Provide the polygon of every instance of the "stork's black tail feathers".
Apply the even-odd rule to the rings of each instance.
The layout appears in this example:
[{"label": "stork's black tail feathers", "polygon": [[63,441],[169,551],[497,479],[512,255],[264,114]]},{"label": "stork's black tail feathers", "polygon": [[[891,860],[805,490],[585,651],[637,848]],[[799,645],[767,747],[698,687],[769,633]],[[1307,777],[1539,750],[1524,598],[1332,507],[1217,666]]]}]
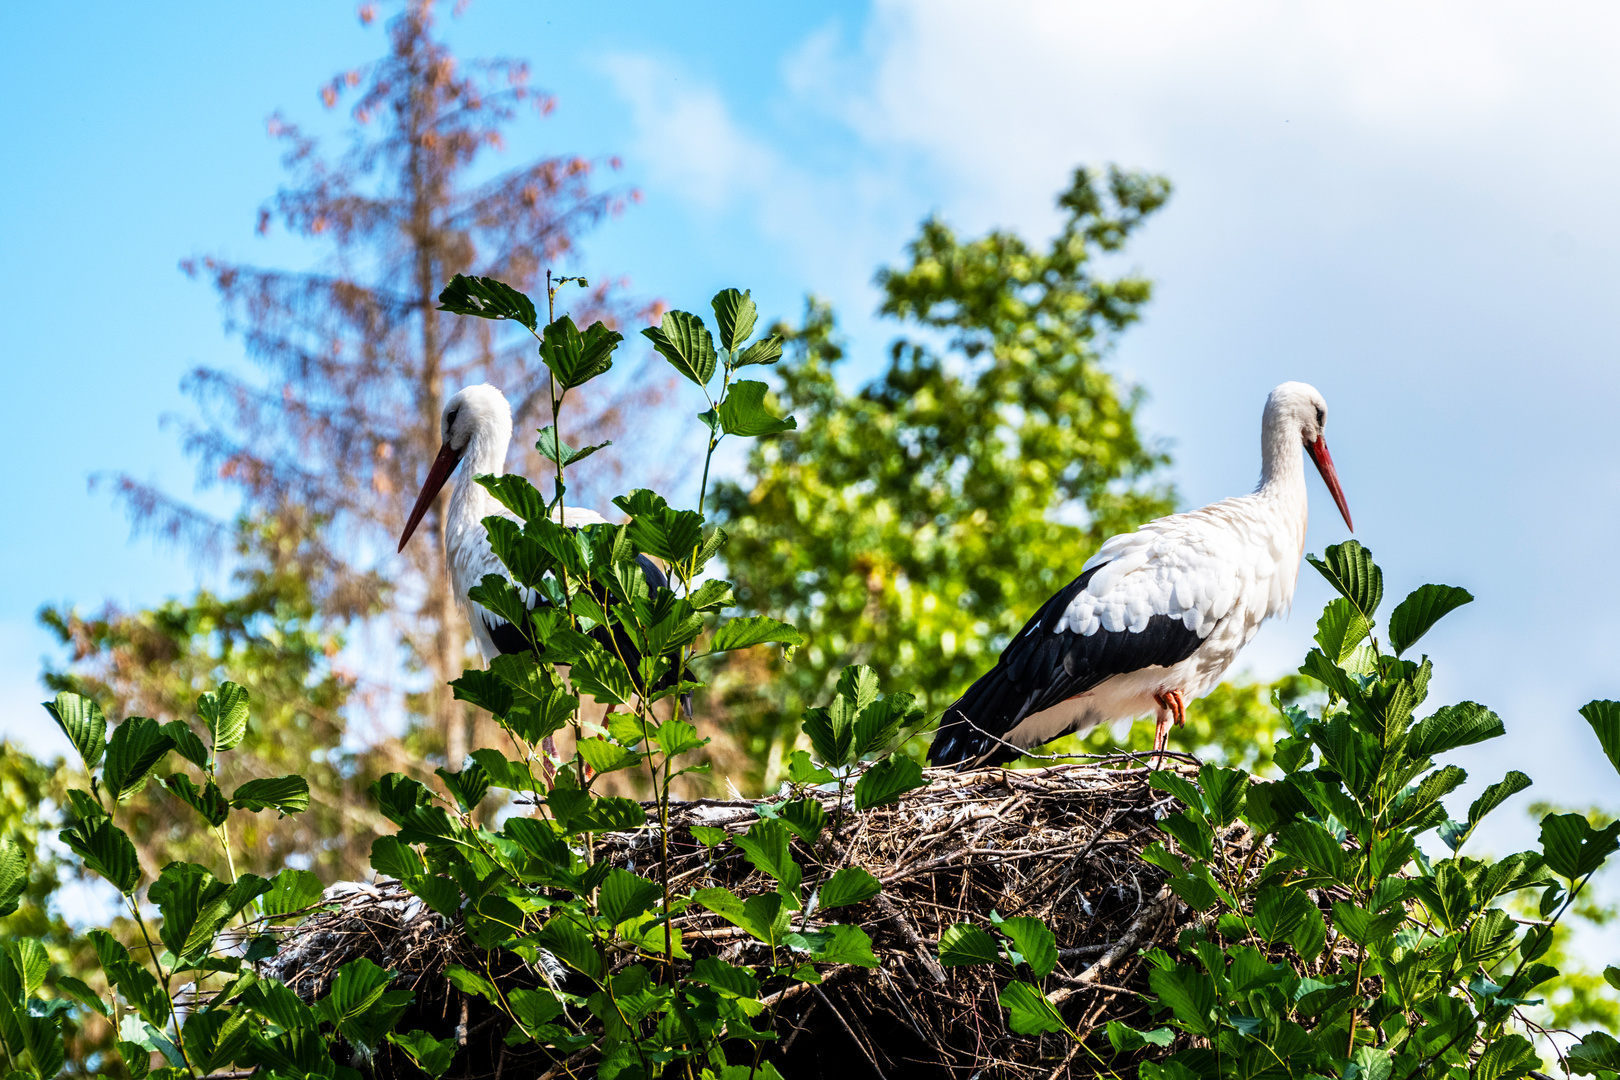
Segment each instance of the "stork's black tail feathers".
[{"label": "stork's black tail feathers", "polygon": [[999,736],[1013,725],[1007,719],[1017,716],[1027,692],[1021,692],[1008,676],[1005,668],[999,664],[969,687],[960,698],[945,710],[938,730],[928,752],[930,765],[966,768],[1002,765],[1017,759],[1023,751],[1002,740]]}]

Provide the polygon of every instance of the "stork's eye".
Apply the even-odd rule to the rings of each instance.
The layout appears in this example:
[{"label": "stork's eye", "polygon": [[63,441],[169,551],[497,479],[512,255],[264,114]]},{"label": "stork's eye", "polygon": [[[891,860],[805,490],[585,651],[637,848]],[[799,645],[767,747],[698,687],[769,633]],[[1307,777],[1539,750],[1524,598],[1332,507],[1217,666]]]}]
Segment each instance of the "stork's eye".
[{"label": "stork's eye", "polygon": [[456,410],[449,413],[446,418],[447,427],[452,428],[454,427],[460,410]]},{"label": "stork's eye", "polygon": [[1325,410],[1318,406],[1315,411],[1316,413],[1316,420],[1319,426],[1325,423]]}]

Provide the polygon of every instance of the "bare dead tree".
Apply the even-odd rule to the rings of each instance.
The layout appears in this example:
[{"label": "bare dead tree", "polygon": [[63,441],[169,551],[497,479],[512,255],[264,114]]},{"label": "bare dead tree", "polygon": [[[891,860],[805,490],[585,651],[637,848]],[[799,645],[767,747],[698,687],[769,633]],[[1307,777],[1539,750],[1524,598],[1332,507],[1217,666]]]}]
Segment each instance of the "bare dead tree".
[{"label": "bare dead tree", "polygon": [[[352,99],[348,147],[333,156],[279,113],[269,121],[270,134],[284,143],[289,182],[259,209],[259,232],[280,226],[327,249],[324,263],[313,273],[268,268],[207,257],[183,261],[183,271],[211,282],[221,297],[228,329],[240,335],[263,377],[244,378],[218,367],[199,367],[184,383],[201,415],[178,422],[202,484],[220,484],[240,492],[246,512],[280,518],[284,530],[316,529],[301,540],[319,579],[310,582],[322,614],[343,621],[385,619],[409,664],[428,677],[426,693],[406,699],[414,715],[442,735],[445,757],[456,768],[468,748],[468,718],[446,685],[466,664],[466,640],[444,568],[441,515],[436,509],[422,525],[423,539],[395,557],[394,545],[420,477],[438,449],[440,412],[446,392],[481,377],[501,387],[515,403],[517,430],[537,426],[546,373],[533,350],[481,320],[440,318],[436,295],[454,273],[490,274],[527,290],[543,269],[570,258],[580,233],[638,196],[632,189],[594,187],[599,169],[620,164],[573,157],[549,157],[485,177],[481,165],[522,110],[550,114],[554,99],[530,86],[527,65],[513,60],[459,61],[435,33],[432,0],[413,0],[388,24],[389,52],[376,63],[338,75],[320,90],[328,109]],[[222,547],[231,527],[126,475],[112,479],[139,528],[205,549]],[[593,400],[596,439],[614,434],[628,399],[660,394],[663,384],[632,376]],[[625,302],[621,282],[595,285],[572,305],[575,320],[617,323],[646,313]]]}]

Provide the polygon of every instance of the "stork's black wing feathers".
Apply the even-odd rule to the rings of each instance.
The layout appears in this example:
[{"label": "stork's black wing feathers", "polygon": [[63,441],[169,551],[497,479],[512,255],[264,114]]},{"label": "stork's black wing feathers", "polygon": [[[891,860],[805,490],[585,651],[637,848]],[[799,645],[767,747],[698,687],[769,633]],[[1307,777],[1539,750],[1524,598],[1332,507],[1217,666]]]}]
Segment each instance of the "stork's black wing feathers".
[{"label": "stork's black wing feathers", "polygon": [[1024,719],[1092,689],[1111,677],[1151,666],[1172,666],[1195,652],[1202,639],[1179,618],[1155,614],[1140,632],[1099,630],[1087,636],[1056,628],[1076,595],[1085,588],[1098,567],[1091,568],[1049,599],[1005,648],[996,666],[976,681],[944,714],[928,756],[933,765],[996,765],[1015,760],[1027,746],[1009,747],[1003,739]]}]

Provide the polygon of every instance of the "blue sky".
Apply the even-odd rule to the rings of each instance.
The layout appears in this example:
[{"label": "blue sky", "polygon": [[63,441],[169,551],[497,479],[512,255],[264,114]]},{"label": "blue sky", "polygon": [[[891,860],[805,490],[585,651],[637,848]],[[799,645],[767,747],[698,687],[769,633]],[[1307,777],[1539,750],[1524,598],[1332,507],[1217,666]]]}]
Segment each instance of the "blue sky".
[{"label": "blue sky", "polygon": [[[922,216],[937,211],[966,233],[1004,225],[1044,239],[1057,223],[1051,199],[1075,164],[1115,162],[1166,172],[1177,194],[1124,259],[1157,280],[1157,299],[1111,360],[1151,393],[1143,424],[1176,454],[1172,473],[1188,506],[1250,489],[1258,470],[1258,414],[1267,389],[1286,378],[1314,382],[1331,404],[1330,439],[1362,538],[1389,570],[1391,599],[1430,579],[1466,586],[1479,598],[1424,641],[1439,662],[1433,701],[1475,698],[1502,712],[1510,737],[1459,757],[1481,786],[1515,766],[1533,775],[1538,797],[1620,806],[1577,705],[1620,693],[1619,426],[1620,257],[1619,14],[1598,4],[1384,3],[958,3],[918,0],[812,5],[608,3],[570,6],[478,0],[445,31],[462,55],[524,55],[559,109],[515,133],[508,159],[543,153],[619,154],[645,201],[589,239],[582,270],[629,275],[637,292],[691,308],[725,285],[751,287],[767,315],[795,315],[809,290],[833,299],[855,346],[852,378],[874,371],[890,331],[872,319],[874,268],[894,259]],[[194,477],[159,416],[189,408],[177,384],[193,364],[242,364],[208,290],[178,273],[177,260],[200,252],[280,265],[307,263],[312,252],[253,232],[255,209],[282,179],[265,121],[274,109],[325,132],[339,129],[315,95],[321,81],[382,51],[381,27],[362,28],[345,4],[77,6],[71,19],[40,5],[0,9],[0,38],[12,44],[0,84],[11,153],[0,175],[0,359],[9,389],[0,560],[0,729],[50,748],[35,677],[51,641],[33,622],[41,602],[144,604],[190,588],[200,575],[181,554],[136,539],[106,494],[85,489],[91,472],[120,469],[186,493]],[[1298,663],[1327,590],[1306,570],[1292,620],[1263,629],[1244,662],[1266,676]],[[1313,487],[1312,551],[1344,535],[1323,489]]]}]

